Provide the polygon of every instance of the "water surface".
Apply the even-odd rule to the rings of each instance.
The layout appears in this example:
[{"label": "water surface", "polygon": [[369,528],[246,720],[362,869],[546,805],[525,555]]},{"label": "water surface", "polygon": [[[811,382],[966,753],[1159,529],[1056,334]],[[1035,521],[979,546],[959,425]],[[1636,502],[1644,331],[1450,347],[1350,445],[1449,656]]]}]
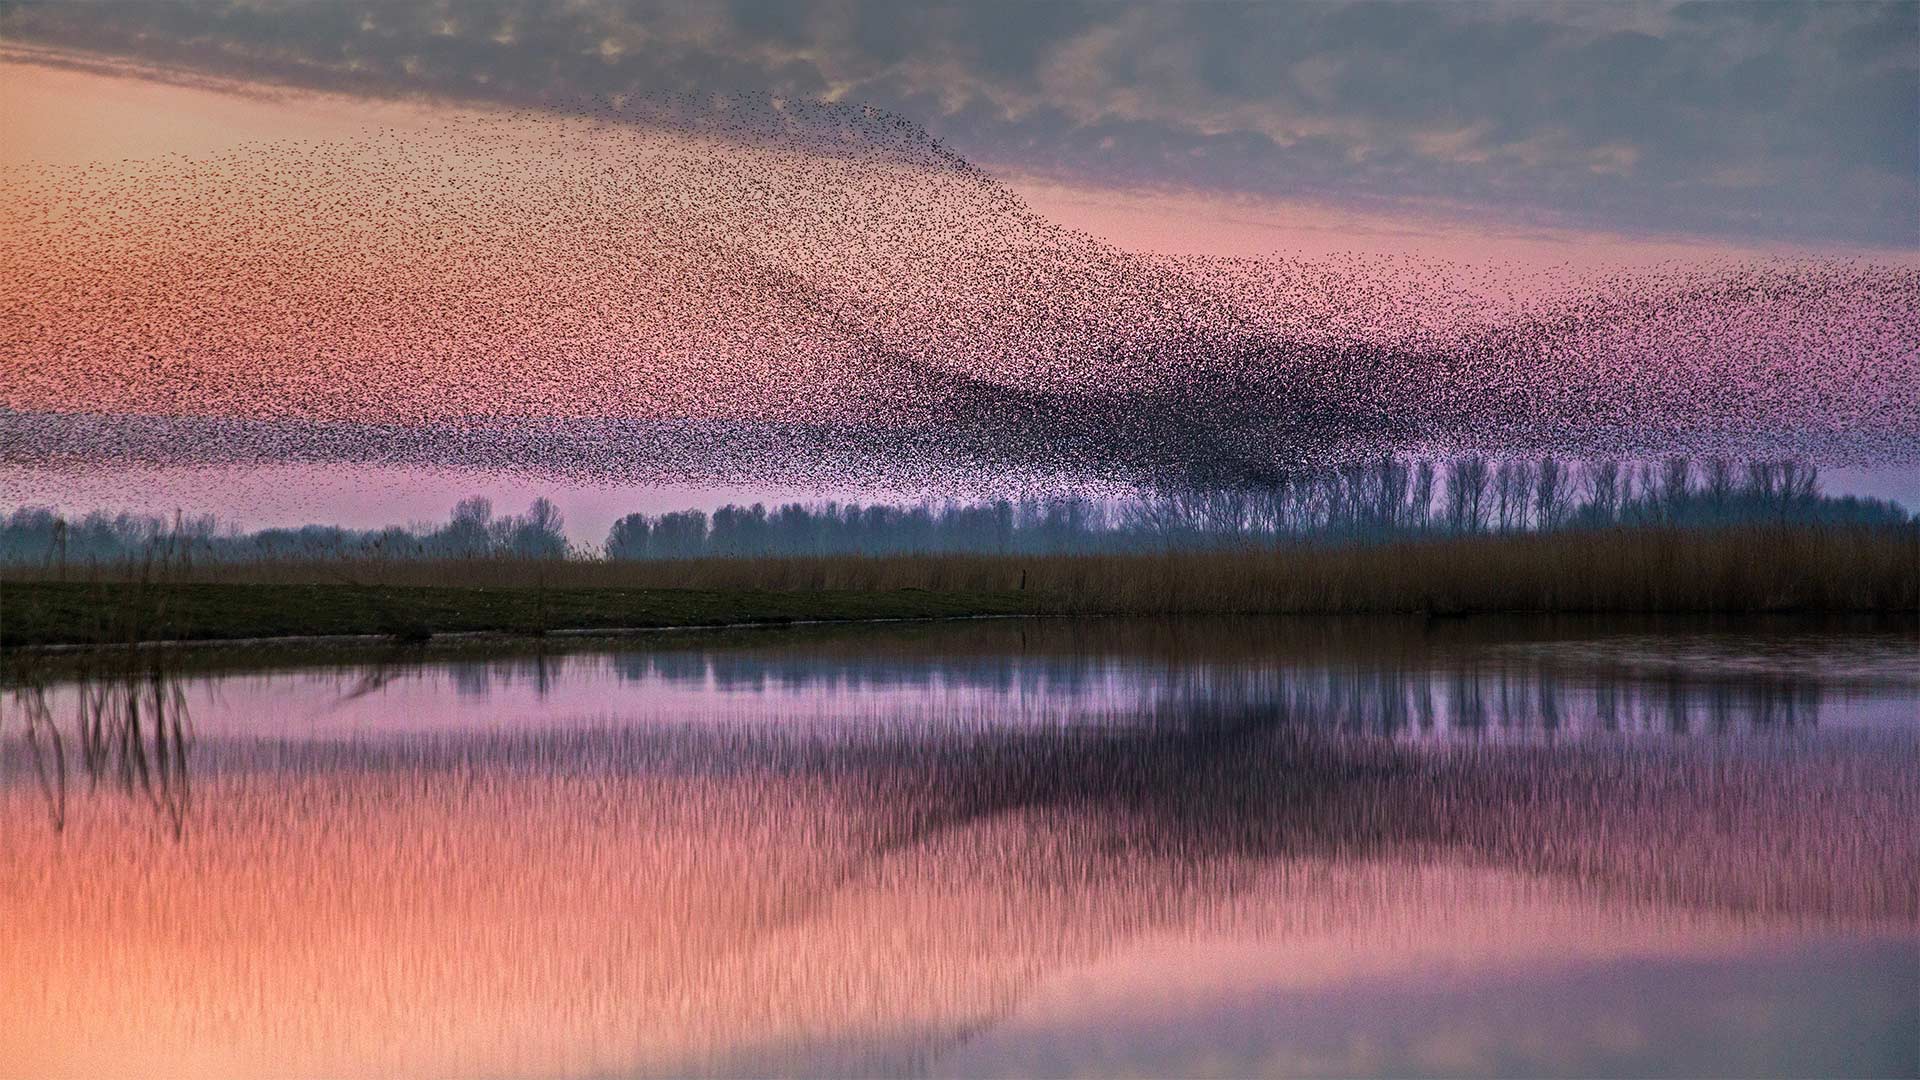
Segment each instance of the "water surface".
[{"label": "water surface", "polygon": [[1920,1071],[1920,721],[1920,644],[1910,627],[1594,622],[1024,622],[646,639],[534,653],[391,651],[179,655],[139,669],[131,724],[123,674],[13,665],[0,740],[1,1013],[10,1018],[0,1075],[551,1076],[808,1073],[834,1075],[1905,1075]]}]

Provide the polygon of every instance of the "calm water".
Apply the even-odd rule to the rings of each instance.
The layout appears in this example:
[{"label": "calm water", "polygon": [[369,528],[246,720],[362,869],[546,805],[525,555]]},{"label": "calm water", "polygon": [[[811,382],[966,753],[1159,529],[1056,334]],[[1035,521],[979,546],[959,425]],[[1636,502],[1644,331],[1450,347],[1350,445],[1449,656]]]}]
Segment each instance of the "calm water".
[{"label": "calm water", "polygon": [[663,636],[529,656],[398,652],[180,656],[129,682],[13,666],[0,729],[0,1076],[608,1076],[703,1073],[940,1075],[1914,1075],[1920,1067],[1920,640],[1910,629],[1597,623],[1213,622],[987,623],[704,638]]}]

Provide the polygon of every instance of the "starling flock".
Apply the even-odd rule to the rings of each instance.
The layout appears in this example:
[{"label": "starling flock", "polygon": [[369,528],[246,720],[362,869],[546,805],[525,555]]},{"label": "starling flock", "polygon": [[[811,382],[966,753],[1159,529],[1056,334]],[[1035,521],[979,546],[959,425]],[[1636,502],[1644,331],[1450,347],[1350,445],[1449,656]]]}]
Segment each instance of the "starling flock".
[{"label": "starling flock", "polygon": [[1920,457],[1920,269],[1860,261],[1787,259],[1681,265],[1570,277],[1551,291],[1527,287],[1524,270],[1357,256],[1319,260],[1176,257],[1131,252],[1042,219],[1007,188],[902,118],[869,108],[763,98],[664,100],[555,111],[463,112],[336,142],[281,140],[217,154],[0,171],[0,463],[95,469],[151,464],[320,462],[465,467],[622,483],[758,483],[825,488],[874,485],[975,492],[1010,482],[1240,485],[1282,468],[1403,453],[1796,455],[1831,464],[1909,463]]}]

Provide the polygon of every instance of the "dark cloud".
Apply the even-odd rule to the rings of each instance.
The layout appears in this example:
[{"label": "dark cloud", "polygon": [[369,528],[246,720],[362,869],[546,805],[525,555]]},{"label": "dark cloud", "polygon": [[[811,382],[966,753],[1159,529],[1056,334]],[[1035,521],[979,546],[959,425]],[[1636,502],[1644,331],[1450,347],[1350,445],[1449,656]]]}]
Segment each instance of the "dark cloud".
[{"label": "dark cloud", "polygon": [[142,2],[13,6],[0,20],[8,39],[108,51],[224,73],[366,92],[420,92],[538,104],[610,94],[752,93],[865,102],[917,119],[959,152],[986,165],[1109,183],[1168,184],[1311,198],[1448,199],[1606,227],[1848,244],[1920,246],[1920,4],[1353,5],[806,2],[749,0],[721,6],[578,0],[297,4],[289,0]]}]

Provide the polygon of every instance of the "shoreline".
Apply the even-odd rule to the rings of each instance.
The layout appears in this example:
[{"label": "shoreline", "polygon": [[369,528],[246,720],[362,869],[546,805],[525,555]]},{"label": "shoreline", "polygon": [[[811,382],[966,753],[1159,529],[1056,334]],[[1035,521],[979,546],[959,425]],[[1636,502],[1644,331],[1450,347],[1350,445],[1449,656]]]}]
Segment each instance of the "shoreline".
[{"label": "shoreline", "polygon": [[705,632],[764,631],[804,628],[1001,621],[1121,618],[1125,615],[1077,615],[1038,613],[999,613],[829,619],[825,618],[698,623],[621,627],[569,627],[539,631],[483,630],[434,632],[422,638],[406,638],[390,633],[293,634],[252,637],[163,638],[111,643],[69,642],[0,646],[0,657],[62,656],[123,652],[136,649],[189,650],[223,648],[293,648],[311,646],[482,644],[531,643],[555,638],[571,642]]},{"label": "shoreline", "polygon": [[[1880,608],[1656,609],[1581,608],[1531,609],[1305,611],[1211,610],[1067,610],[1038,604],[1026,610],[951,610],[922,614],[822,615],[771,613],[755,618],[663,620],[538,628],[518,626],[392,630],[366,629],[331,632],[256,634],[222,633],[218,627],[190,636],[159,636],[110,641],[84,640],[77,633],[24,642],[0,639],[0,662],[124,655],[140,651],[207,652],[221,649],[291,651],[307,648],[529,646],[547,641],[586,646],[601,641],[708,634],[751,634],[789,630],[854,629],[887,626],[915,627],[979,622],[1162,620],[1279,620],[1329,623],[1376,620],[1433,627],[1519,620],[1650,620],[1691,624],[1749,624],[1772,621],[1811,626],[1827,623],[1871,624],[1888,629],[1920,629],[1920,611]],[[863,595],[880,602],[924,599],[946,606],[963,601],[967,594],[932,594],[907,590]],[[759,595],[785,595],[798,610],[813,593]],[[276,590],[276,586],[200,586],[190,588]],[[8,621],[7,603],[0,603],[0,627]],[[3,594],[24,583],[12,582],[0,588]],[[380,591],[404,594],[413,586]],[[473,593],[503,592],[475,587]],[[831,594],[829,600],[845,599],[844,594]]]}]

